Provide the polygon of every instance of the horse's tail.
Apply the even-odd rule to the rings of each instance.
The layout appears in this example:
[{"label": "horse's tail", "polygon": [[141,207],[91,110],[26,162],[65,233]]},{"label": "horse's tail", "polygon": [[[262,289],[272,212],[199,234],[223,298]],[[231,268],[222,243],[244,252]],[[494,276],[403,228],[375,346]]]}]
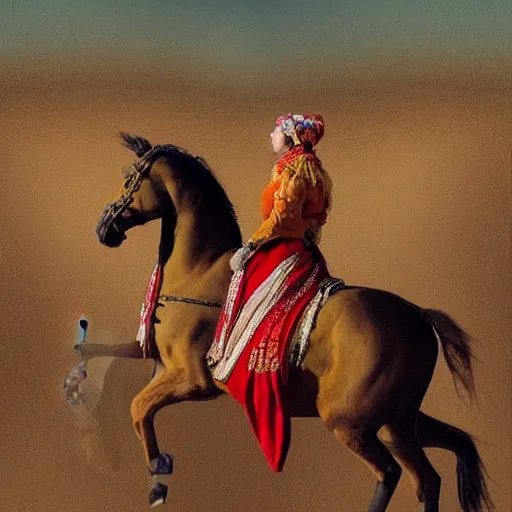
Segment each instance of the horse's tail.
[{"label": "horse's tail", "polygon": [[460,429],[431,417],[419,411],[417,422],[417,432],[420,443],[424,447],[437,447],[449,450],[455,453],[457,457],[457,485],[459,502],[463,512],[484,512],[484,507],[489,511],[494,511],[495,507],[490,497],[484,475],[485,469],[473,440],[469,434]]},{"label": "horse's tail", "polygon": [[434,309],[423,309],[422,313],[425,318],[433,327],[439,338],[448,367],[453,377],[457,393],[459,393],[459,389],[458,384],[461,384],[468,394],[470,399],[473,399],[475,395],[475,388],[472,365],[472,360],[474,357],[470,344],[470,336],[447,314],[442,311]]}]

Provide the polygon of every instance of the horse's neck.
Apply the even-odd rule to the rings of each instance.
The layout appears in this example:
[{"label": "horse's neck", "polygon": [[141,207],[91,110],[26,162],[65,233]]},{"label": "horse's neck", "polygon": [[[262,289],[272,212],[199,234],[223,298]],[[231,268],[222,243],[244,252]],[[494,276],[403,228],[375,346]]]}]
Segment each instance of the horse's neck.
[{"label": "horse's neck", "polygon": [[200,218],[188,214],[184,216],[179,216],[176,226],[173,252],[170,259],[170,263],[173,267],[176,266],[184,271],[202,268],[208,269],[215,261],[226,253],[234,249],[239,245],[237,240],[233,240],[222,228],[226,225],[221,221],[212,223],[210,219],[207,225],[202,224]]},{"label": "horse's neck", "polygon": [[175,247],[175,230],[176,222],[175,217],[165,215],[162,217],[161,226],[160,240],[159,245],[159,258],[161,262],[165,267],[172,257]]},{"label": "horse's neck", "polygon": [[[177,215],[176,223],[172,220],[168,224],[174,223],[174,236],[172,253],[167,263],[168,267],[186,274],[200,272],[203,267],[206,271],[216,261],[227,253],[231,253],[241,245],[241,235],[236,219],[220,201],[217,208],[212,198],[206,198],[199,206],[192,197],[198,191],[183,190],[170,173],[165,176],[165,185],[170,198],[175,207]],[[162,237],[167,236],[164,231],[170,229],[165,227],[167,222],[163,218],[162,227]],[[201,194],[210,194],[212,191],[204,190]]]}]

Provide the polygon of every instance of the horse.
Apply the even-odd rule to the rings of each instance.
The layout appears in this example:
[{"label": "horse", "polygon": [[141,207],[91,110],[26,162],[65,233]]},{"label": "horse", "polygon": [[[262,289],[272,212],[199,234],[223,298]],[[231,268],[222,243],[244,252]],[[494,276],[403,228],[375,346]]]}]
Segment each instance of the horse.
[{"label": "horse", "polygon": [[[404,469],[409,474],[424,512],[438,512],[441,479],[424,452],[425,447],[438,447],[456,454],[458,499],[463,512],[478,512],[495,509],[485,479],[485,469],[472,436],[421,411],[421,404],[432,379],[440,345],[459,395],[464,392],[472,399],[475,395],[472,365],[473,353],[470,336],[446,313],[440,310],[422,308],[388,291],[365,287],[345,285],[331,295],[319,311],[302,360],[291,373],[286,390],[291,417],[318,417],[342,444],[369,467],[376,479],[376,486],[368,508],[369,512],[386,511]],[[209,400],[228,392],[224,383],[214,379],[206,361],[232,275],[229,261],[243,241],[234,208],[222,186],[204,159],[172,144],[154,146],[143,137],[120,133],[123,145],[134,152],[137,158],[123,173],[124,181],[116,199],[105,207],[96,229],[100,243],[111,248],[120,247],[129,229],[157,219],[161,220],[160,254],[163,262],[163,276],[158,306],[154,314],[154,332],[157,349],[153,379],[133,398],[130,410],[135,432],[142,445],[147,465],[152,475],[172,473],[171,460],[159,448],[154,427],[154,415],[165,406],[187,400]],[[82,348],[84,358],[103,356],[143,358],[139,342],[117,345],[85,344]],[[151,506],[165,501],[168,488],[159,483],[153,486],[150,502]]]}]

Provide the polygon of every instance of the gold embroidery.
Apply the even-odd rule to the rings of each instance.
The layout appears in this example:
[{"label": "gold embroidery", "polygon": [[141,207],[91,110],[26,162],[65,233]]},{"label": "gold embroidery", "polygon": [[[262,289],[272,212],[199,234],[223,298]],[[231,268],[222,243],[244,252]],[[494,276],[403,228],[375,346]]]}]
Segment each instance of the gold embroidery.
[{"label": "gold embroidery", "polygon": [[271,181],[279,184],[278,189],[274,191],[272,209],[269,215],[262,223],[249,240],[258,244],[276,237],[305,238],[318,244],[320,240],[320,230],[326,220],[327,214],[330,208],[332,184],[329,176],[317,158],[313,159],[308,155],[300,155],[284,166],[280,175],[274,172]]},{"label": "gold embroidery", "polygon": [[266,342],[265,340],[259,343],[257,347],[253,348],[250,357],[248,365],[248,370],[253,370],[258,373],[270,372],[274,372],[278,371],[280,367],[278,358],[279,340],[273,337]]}]

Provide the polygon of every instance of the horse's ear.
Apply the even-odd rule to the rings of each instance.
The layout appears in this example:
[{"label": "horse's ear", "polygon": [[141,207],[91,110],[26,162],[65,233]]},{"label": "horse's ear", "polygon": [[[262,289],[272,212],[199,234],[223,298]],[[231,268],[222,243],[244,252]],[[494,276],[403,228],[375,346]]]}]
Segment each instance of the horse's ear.
[{"label": "horse's ear", "polygon": [[122,141],[123,146],[128,148],[136,153],[137,157],[141,157],[150,150],[153,148],[150,142],[144,138],[139,136],[133,135],[123,132],[122,131],[119,135]]}]

